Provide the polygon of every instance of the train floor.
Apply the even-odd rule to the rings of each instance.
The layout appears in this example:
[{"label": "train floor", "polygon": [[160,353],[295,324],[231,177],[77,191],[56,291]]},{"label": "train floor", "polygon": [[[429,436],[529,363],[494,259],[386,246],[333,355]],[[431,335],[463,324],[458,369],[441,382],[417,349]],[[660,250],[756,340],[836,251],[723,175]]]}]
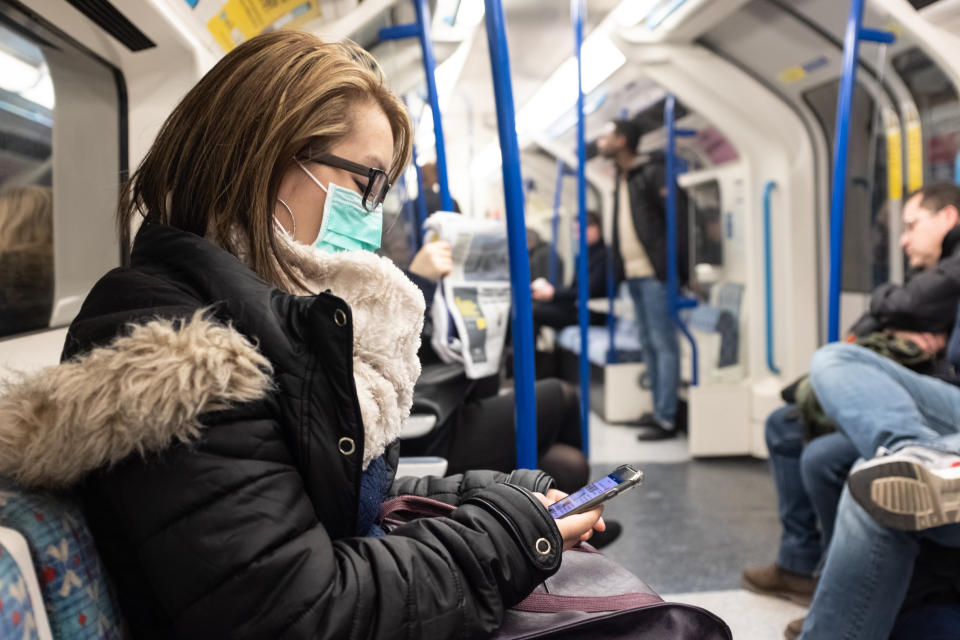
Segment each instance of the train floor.
[{"label": "train floor", "polygon": [[637,442],[634,427],[606,424],[596,414],[591,417],[590,457],[594,480],[622,463],[634,463],[645,472],[644,485],[608,503],[604,516],[617,520],[624,526],[624,534],[604,551],[640,577],[667,599],[703,606],[721,617],[731,626],[734,638],[754,640],[780,639],[788,622],[805,614],[805,608],[783,600],[756,595],[740,588],[740,572],[744,566],[765,566],[774,560],[780,533],[773,485],[766,461],[746,457],[693,460],[689,455],[685,438],[646,443]]}]

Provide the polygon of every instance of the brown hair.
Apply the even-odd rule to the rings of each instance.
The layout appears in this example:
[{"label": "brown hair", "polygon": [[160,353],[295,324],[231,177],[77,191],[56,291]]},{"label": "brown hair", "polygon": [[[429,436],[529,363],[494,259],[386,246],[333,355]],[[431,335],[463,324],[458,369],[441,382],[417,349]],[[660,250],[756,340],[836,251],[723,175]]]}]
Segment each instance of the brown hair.
[{"label": "brown hair", "polygon": [[960,186],[947,182],[940,182],[926,185],[909,194],[907,201],[918,195],[921,195],[920,204],[921,207],[930,211],[933,213],[937,213],[947,206],[953,206],[960,210]]},{"label": "brown hair", "polygon": [[40,327],[49,324],[53,293],[53,197],[51,188],[43,185],[0,189],[0,289],[11,311],[20,312],[11,315],[14,319],[7,327],[7,334]]},{"label": "brown hair", "polygon": [[26,246],[43,246],[52,247],[53,240],[52,215],[52,191],[49,187],[35,186],[0,189],[0,251],[9,250]]},{"label": "brown hair", "polygon": [[[122,187],[118,216],[122,246],[129,247],[129,233],[135,212],[139,212],[147,223],[165,224],[203,236],[235,254],[246,249],[248,265],[263,278],[278,288],[288,281],[305,288],[278,253],[272,217],[280,182],[298,152],[309,144],[327,149],[349,133],[354,105],[371,101],[382,108],[390,124],[395,145],[389,175],[393,183],[407,164],[412,146],[412,127],[404,105],[386,88],[376,60],[354,43],[328,43],[303,32],[280,31],[255,37],[230,52],[191,89],[164,124],[154,144],[133,176]],[[238,225],[246,234],[249,247],[237,247],[231,233]]]}]

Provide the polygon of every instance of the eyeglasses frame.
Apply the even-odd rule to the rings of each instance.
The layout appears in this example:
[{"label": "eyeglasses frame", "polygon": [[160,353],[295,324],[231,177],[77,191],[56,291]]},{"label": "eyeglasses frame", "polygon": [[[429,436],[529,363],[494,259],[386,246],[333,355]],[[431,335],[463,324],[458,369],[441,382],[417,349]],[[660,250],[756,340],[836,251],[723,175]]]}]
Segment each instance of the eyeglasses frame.
[{"label": "eyeglasses frame", "polygon": [[[309,147],[300,155],[304,159],[347,171],[358,175],[365,176],[368,180],[362,198],[362,204],[365,210],[371,212],[375,210],[377,205],[381,204],[392,186],[388,179],[387,173],[379,168],[370,167],[354,162],[331,153],[315,153]],[[384,189],[371,201],[372,191],[378,175],[383,175]],[[373,202],[373,206],[368,206],[368,201]]]}]

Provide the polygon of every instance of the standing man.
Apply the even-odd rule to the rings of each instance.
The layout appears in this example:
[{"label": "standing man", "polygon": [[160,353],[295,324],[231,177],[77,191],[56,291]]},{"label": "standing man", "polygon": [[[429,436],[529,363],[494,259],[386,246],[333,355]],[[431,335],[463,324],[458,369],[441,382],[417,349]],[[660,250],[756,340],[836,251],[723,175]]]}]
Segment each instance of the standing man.
[{"label": "standing man", "polygon": [[[639,419],[644,430],[637,435],[639,440],[657,440],[674,437],[676,433],[677,392],[679,381],[679,349],[676,329],[667,304],[666,285],[667,271],[666,204],[665,158],[661,153],[638,156],[637,151],[641,131],[637,123],[627,120],[615,120],[609,124],[596,143],[600,154],[615,164],[617,173],[614,213],[613,249],[617,260],[622,267],[634,305],[647,371],[653,394],[654,410]],[[678,268],[680,284],[685,283],[688,273],[684,215],[678,215]],[[678,192],[677,212],[686,212],[685,198]]]}]

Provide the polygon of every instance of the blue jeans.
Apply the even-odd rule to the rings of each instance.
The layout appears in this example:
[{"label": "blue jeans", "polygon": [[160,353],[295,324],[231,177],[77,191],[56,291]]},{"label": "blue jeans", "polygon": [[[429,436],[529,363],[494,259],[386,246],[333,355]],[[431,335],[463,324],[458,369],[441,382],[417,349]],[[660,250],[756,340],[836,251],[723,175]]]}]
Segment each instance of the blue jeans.
[{"label": "blue jeans", "polygon": [[913,372],[885,357],[856,345],[835,343],[822,347],[814,356],[811,364],[810,379],[819,401],[825,412],[850,439],[863,458],[872,459],[880,446],[893,450],[915,443],[950,453],[960,454],[960,388],[941,380]]},{"label": "blue jeans", "polygon": [[[878,446],[894,449],[915,443],[960,455],[960,388],[931,377],[917,374],[894,362],[869,350],[850,344],[832,344],[821,348],[814,356],[810,371],[811,382],[824,411],[850,439],[863,458],[873,458]],[[921,538],[945,546],[960,547],[960,525],[948,525],[917,532],[898,531],[878,525],[844,490],[837,517],[834,536],[811,608],[804,624],[802,639],[835,638],[853,640],[888,637],[898,614],[911,578]]]},{"label": "blue jeans", "polygon": [[636,320],[639,328],[645,363],[653,394],[654,416],[662,422],[673,424],[676,416],[677,398],[677,390],[679,382],[679,350],[677,331],[669,312],[664,284],[652,277],[627,279],[628,289],[634,304]]},{"label": "blue jeans", "polygon": [[872,640],[889,638],[910,582],[921,539],[927,539],[944,546],[960,547],[960,525],[949,525],[918,532],[907,532],[890,529],[877,524],[851,497],[848,490],[844,489],[840,502],[833,541],[810,609],[805,620],[800,640],[838,639],[849,640]]},{"label": "blue jeans", "polygon": [[843,434],[831,434],[817,438],[804,447],[802,421],[798,409],[790,404],[773,412],[766,421],[765,435],[777,496],[782,532],[776,564],[780,567],[799,574],[814,575],[832,534],[837,505],[849,468],[859,455]]}]

